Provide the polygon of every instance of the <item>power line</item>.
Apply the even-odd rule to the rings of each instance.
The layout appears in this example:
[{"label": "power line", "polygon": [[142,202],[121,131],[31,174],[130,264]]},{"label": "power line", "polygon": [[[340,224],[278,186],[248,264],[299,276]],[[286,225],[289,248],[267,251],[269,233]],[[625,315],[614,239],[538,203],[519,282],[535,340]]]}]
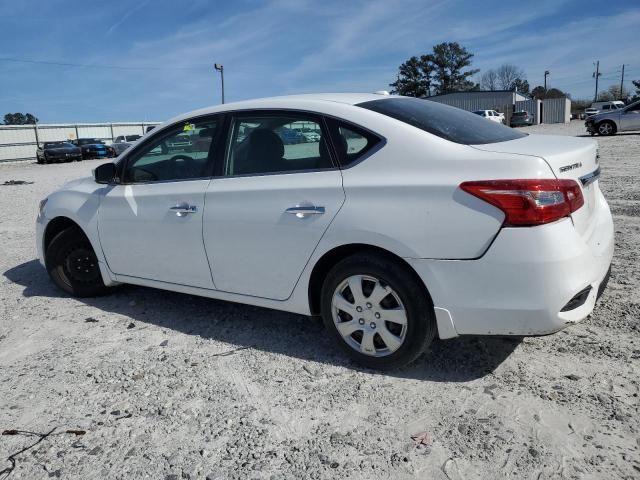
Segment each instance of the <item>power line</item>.
[{"label": "power line", "polygon": [[152,71],[165,70],[187,70],[204,69],[208,67],[207,65],[175,66],[171,67],[167,66],[160,66],[156,67],[152,66],[128,66],[120,65],[98,64],[89,64],[66,62],[60,62],[10,58],[0,58],[0,61],[43,65],[54,66],[61,66],[87,68],[109,69],[122,70],[148,70]]}]

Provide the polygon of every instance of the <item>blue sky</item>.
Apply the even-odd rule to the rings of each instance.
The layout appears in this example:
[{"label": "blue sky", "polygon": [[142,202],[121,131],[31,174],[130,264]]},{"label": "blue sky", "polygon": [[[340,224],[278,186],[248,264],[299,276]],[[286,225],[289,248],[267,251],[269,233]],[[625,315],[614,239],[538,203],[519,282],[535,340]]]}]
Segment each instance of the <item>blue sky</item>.
[{"label": "blue sky", "polygon": [[[625,62],[625,84],[631,88],[630,79],[640,79],[640,55],[638,51],[638,27],[640,23],[640,1],[544,0],[533,1],[455,0],[370,0],[236,0],[232,1],[176,0],[22,0],[0,2],[0,113],[19,111],[34,113],[43,123],[106,121],[163,120],[183,112],[220,102],[219,76],[213,69],[214,61],[225,65],[226,101],[293,93],[341,91],[373,91],[388,88],[400,64],[410,56],[428,52],[435,43],[457,40],[475,54],[473,66],[483,71],[509,61],[523,68],[532,87],[542,83],[544,69],[552,71],[547,84],[569,92],[575,98],[591,98],[594,90],[593,61],[600,59],[603,88],[620,81],[620,67]],[[81,66],[18,62],[5,59],[85,65]]]}]

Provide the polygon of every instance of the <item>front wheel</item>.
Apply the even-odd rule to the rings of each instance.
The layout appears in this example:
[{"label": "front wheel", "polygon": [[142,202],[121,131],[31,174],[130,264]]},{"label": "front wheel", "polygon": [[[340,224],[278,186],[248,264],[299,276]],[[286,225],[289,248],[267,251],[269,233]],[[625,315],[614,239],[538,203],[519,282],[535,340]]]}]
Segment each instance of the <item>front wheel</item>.
[{"label": "front wheel", "polygon": [[77,297],[88,297],[95,296],[105,293],[107,289],[103,282],[96,255],[86,235],[77,227],[71,227],[57,234],[46,249],[45,261],[47,270],[51,278],[56,285],[70,295]]},{"label": "front wheel", "polygon": [[616,132],[616,126],[613,122],[607,121],[605,121],[598,124],[597,129],[599,135],[605,136],[614,135]]},{"label": "front wheel", "polygon": [[324,324],[330,334],[352,359],[366,368],[389,369],[400,367],[413,361],[426,349],[433,339],[437,331],[433,306],[426,290],[408,267],[395,260],[376,254],[359,254],[342,260],[328,274],[323,285],[321,307]]}]

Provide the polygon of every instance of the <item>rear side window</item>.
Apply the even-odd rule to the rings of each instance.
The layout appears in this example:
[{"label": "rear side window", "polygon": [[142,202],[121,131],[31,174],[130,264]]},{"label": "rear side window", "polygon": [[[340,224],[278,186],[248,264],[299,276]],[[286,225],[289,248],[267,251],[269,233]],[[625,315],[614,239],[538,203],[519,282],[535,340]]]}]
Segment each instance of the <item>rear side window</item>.
[{"label": "rear side window", "polygon": [[329,118],[327,121],[331,134],[331,138],[338,157],[339,162],[342,167],[348,167],[359,161],[378,144],[382,141],[378,136],[360,127],[338,120]]},{"label": "rear side window", "polygon": [[525,134],[495,122],[489,122],[467,111],[428,100],[404,97],[396,97],[370,101],[358,104],[357,106],[377,112],[408,124],[442,138],[456,143],[469,145],[486,144],[502,142],[522,138]]}]

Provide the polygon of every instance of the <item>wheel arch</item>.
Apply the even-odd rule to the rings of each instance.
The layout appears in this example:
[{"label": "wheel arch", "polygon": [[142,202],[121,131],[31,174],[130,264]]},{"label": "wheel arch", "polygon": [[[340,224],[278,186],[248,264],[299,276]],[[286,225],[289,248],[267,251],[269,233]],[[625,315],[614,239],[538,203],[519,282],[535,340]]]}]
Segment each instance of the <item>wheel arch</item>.
[{"label": "wheel arch", "polygon": [[324,280],[329,272],[337,263],[346,258],[353,255],[363,253],[371,253],[389,258],[404,266],[414,277],[418,283],[423,289],[432,307],[434,305],[430,294],[428,288],[412,266],[403,258],[383,248],[372,245],[360,243],[353,243],[336,247],[324,253],[315,264],[310,275],[308,285],[308,292],[309,308],[312,315],[320,315],[321,291]]},{"label": "wheel arch", "polygon": [[45,255],[48,247],[55,236],[67,228],[76,227],[82,231],[86,235],[86,234],[79,224],[70,218],[65,216],[59,216],[54,218],[48,222],[45,228],[43,239],[43,252]]}]

